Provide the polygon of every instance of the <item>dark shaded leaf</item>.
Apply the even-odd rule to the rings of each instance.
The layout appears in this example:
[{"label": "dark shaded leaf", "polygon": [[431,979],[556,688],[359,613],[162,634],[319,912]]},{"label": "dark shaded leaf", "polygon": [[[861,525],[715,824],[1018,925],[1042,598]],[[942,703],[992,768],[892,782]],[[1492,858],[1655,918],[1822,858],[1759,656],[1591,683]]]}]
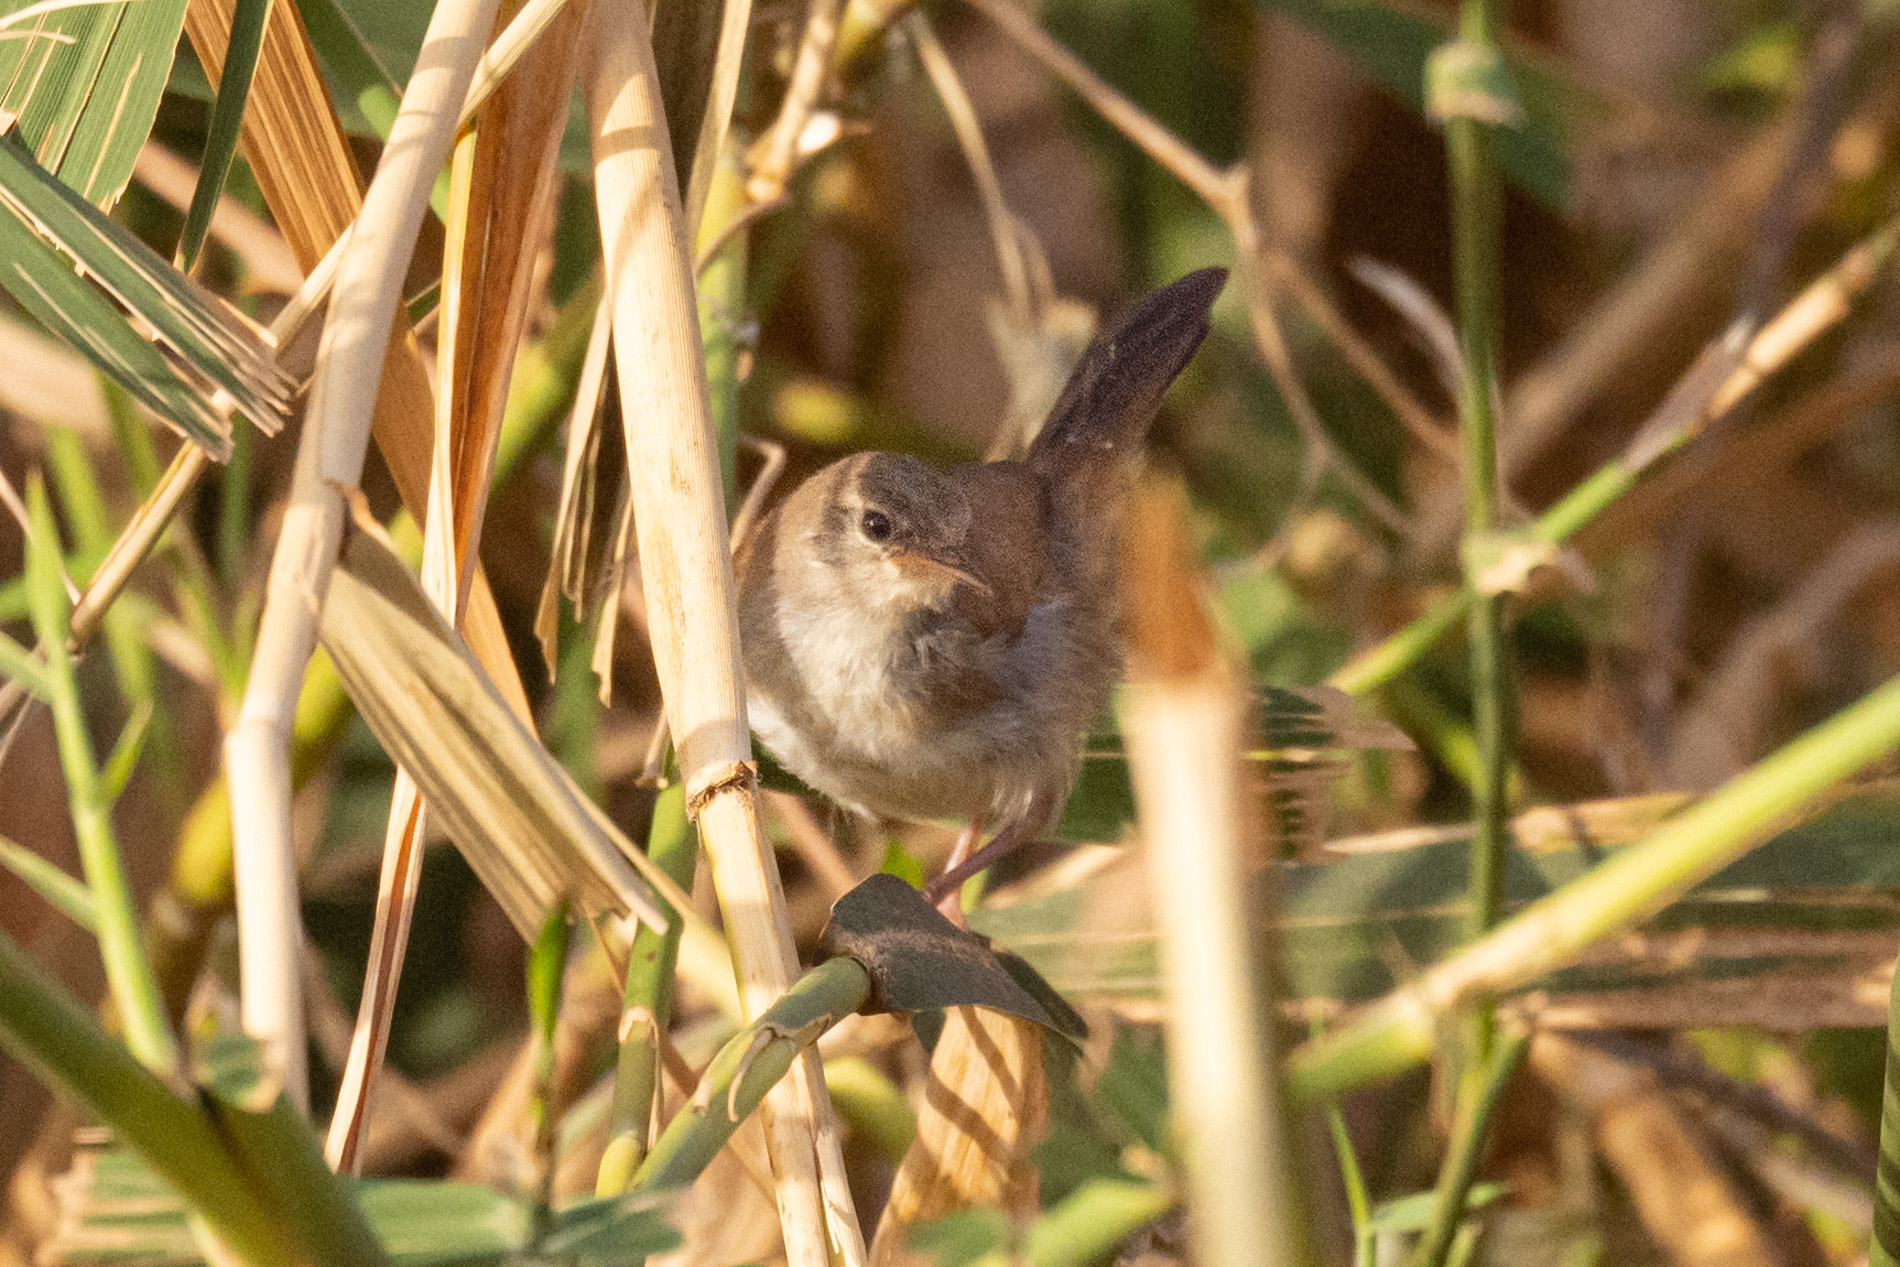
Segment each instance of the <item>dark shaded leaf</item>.
[{"label": "dark shaded leaf", "polygon": [[828,954],[850,956],[863,965],[872,979],[872,996],[866,1011],[915,1012],[965,1005],[981,1006],[1014,1015],[1062,1032],[1042,1005],[1016,981],[983,940],[951,923],[925,899],[922,893],[895,876],[881,873],[871,876],[836,902],[820,943]]}]

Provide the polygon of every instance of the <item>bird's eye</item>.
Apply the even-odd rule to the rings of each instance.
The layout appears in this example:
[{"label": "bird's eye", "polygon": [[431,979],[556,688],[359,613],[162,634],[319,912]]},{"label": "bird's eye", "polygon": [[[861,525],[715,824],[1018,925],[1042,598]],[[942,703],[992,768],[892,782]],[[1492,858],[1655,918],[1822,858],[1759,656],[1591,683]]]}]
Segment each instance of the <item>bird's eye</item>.
[{"label": "bird's eye", "polygon": [[861,518],[860,525],[865,537],[874,542],[885,542],[892,536],[893,528],[890,518],[883,512],[876,510],[866,510]]}]

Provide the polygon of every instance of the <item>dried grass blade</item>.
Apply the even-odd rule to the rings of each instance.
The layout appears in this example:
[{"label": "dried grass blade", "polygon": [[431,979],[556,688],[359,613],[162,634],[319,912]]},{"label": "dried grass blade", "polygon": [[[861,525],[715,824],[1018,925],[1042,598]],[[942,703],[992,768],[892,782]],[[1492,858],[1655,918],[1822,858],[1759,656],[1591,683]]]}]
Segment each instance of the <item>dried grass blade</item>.
[{"label": "dried grass blade", "polygon": [[668,924],[658,901],[627,858],[633,846],[614,834],[561,767],[513,713],[400,561],[374,530],[360,526],[349,534],[324,614],[322,639],[359,711],[400,766],[413,774],[426,800],[525,938],[532,940],[554,905],[571,899],[580,915],[621,919],[631,913],[659,927]]},{"label": "dried grass blade", "polygon": [[578,384],[569,426],[561,492],[556,512],[549,566],[534,625],[551,679],[555,676],[558,655],[559,599],[563,595],[580,611],[587,601],[587,557],[599,473],[598,462],[601,437],[600,412],[611,343],[611,309],[603,298],[598,308]]},{"label": "dried grass blade", "polygon": [[580,0],[562,6],[482,111],[479,129],[458,148],[455,183],[460,198],[445,259],[436,457],[430,523],[446,510],[452,563],[440,592],[458,624],[472,568],[515,354],[526,319],[535,252],[552,223],[558,154],[587,6]]},{"label": "dried grass blade", "polygon": [[[758,1015],[791,986],[796,968],[789,922],[772,850],[764,835],[745,714],[730,554],[692,277],[692,236],[685,227],[649,40],[636,5],[618,21],[595,25],[595,55],[586,83],[603,240],[639,549],[655,658],[688,801],[696,814],[734,951],[748,1014]],[[766,1116],[788,1258],[794,1267],[829,1267],[832,1244],[848,1265],[864,1261],[863,1245],[830,1126],[830,1107],[815,1056],[807,1053],[766,1101]]]}]

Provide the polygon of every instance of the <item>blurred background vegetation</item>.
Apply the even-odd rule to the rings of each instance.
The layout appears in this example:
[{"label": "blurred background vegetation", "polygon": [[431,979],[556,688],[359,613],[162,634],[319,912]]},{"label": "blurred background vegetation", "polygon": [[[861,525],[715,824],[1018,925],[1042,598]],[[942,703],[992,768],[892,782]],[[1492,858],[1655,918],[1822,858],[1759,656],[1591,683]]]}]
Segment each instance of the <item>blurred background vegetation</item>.
[{"label": "blurred background vegetation", "polygon": [[[1048,0],[1033,15],[1047,33],[1215,168],[1237,170],[1294,378],[1324,430],[1320,449],[1234,287],[1155,429],[1154,463],[1180,475],[1228,630],[1261,687],[1314,687],[1458,586],[1461,491],[1447,335],[1454,261],[1444,135],[1422,112],[1424,60],[1455,20],[1452,8],[1395,0]],[[1900,115],[1900,9],[1888,0],[1517,0],[1504,42],[1523,117],[1498,135],[1503,194],[1497,399],[1504,527],[1520,527],[1622,452],[1705,348],[1740,318],[1764,321],[1894,213]],[[1519,999],[1559,1039],[1535,1048],[1497,1109],[1477,1262],[1851,1264],[1868,1242],[1891,962],[1900,937],[1900,797],[1878,770],[1635,934],[1608,941]],[[1900,289],[1878,274],[1847,316],[1540,567],[1512,608],[1522,742],[1509,777],[1518,828],[1506,904],[1550,893],[1658,821],[1900,672]],[[905,25],[854,0],[822,120],[831,131],[751,233],[738,305],[709,319],[736,346],[740,429],[788,449],[785,483],[863,447],[967,461],[1133,296],[1199,265],[1237,263],[1231,224],[975,6],[924,7],[964,89],[1030,266],[1031,309],[1012,308],[971,159]],[[238,694],[296,444],[295,426],[270,439],[241,428],[234,460],[206,477],[78,670],[96,737],[148,718],[141,758],[113,817],[133,886],[156,926],[182,907],[211,969],[173,1004],[228,1013],[236,979],[227,854],[191,852]],[[1407,736],[1335,734],[1338,751],[1285,777],[1297,808],[1275,817],[1289,1038],[1410,980],[1463,938],[1476,745],[1465,647],[1453,635],[1358,702]],[[656,793],[641,779],[659,708],[637,583],[625,587],[609,706],[589,668],[598,620],[563,621],[552,681],[535,630],[563,480],[565,423],[597,294],[599,243],[579,99],[562,149],[560,210],[542,252],[481,555],[545,741],[633,838],[645,839]],[[997,878],[976,925],[1022,953],[1091,1020],[1093,1038],[1055,1076],[1041,1200],[1049,1208],[1093,1175],[1157,1176],[1167,1168],[1158,986],[1141,873],[1118,847],[1131,812],[1115,736],[1103,732],[1065,824],[1066,861],[1042,848]],[[431,845],[389,1053],[401,1087],[382,1101],[364,1163],[372,1173],[481,1177],[514,1109],[496,1090],[527,1034],[523,941],[453,847]],[[0,472],[46,474],[76,580],[90,573],[177,441],[11,301],[0,304]],[[354,719],[310,758],[295,810],[307,918],[317,1115],[333,1094],[362,977],[393,766]],[[948,829],[860,822],[792,789],[771,805],[793,916],[808,951],[844,882],[882,868],[920,875],[949,849]],[[365,172],[430,16],[426,0],[302,0],[299,7]],[[0,1057],[0,1170],[9,1176],[0,1259],[25,1263],[56,1234],[75,1120],[22,1068]],[[829,1040],[862,1210],[875,1211],[888,1187],[922,1057],[897,1027],[865,1022]],[[210,119],[210,83],[184,40],[115,219],[167,256],[177,243]],[[1375,1202],[1433,1187],[1452,1103],[1442,1068],[1354,1092],[1341,1114]],[[261,322],[274,316],[301,276],[241,155],[197,276]],[[0,766],[0,836],[70,872],[79,864],[45,710],[21,725]],[[618,987],[569,975],[568,1188],[592,1191]],[[88,999],[104,984],[92,937],[0,870],[0,927]],[[774,119],[805,8],[771,0],[757,6],[735,125],[755,137]],[[770,1201],[730,1173],[731,1205],[689,1234],[691,1262],[743,1262],[777,1253]],[[1351,1261],[1354,1225],[1322,1117],[1297,1131],[1325,1260]],[[688,971],[675,1041],[697,1068],[734,1026]],[[442,225],[429,218],[405,290],[424,315],[442,263]],[[612,535],[619,425],[604,426],[593,551]],[[1118,1251],[1130,1263],[1179,1260],[1179,1217],[1164,1216]],[[24,584],[0,584],[0,620],[30,646]],[[379,517],[396,513],[395,486],[373,456],[365,488]],[[0,577],[24,571],[22,533],[0,518]]]}]

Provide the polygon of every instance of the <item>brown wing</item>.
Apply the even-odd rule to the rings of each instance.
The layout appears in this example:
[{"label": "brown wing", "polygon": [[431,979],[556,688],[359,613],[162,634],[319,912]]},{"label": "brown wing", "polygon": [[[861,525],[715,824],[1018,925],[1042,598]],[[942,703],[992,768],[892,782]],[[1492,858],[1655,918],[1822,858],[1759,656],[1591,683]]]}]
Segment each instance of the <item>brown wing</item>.
[{"label": "brown wing", "polygon": [[1043,590],[1048,557],[1044,482],[1021,462],[998,462],[958,467],[944,474],[967,498],[973,515],[962,549],[973,574],[991,588],[987,596],[966,586],[959,587],[952,610],[986,637],[1001,631],[1013,638],[1021,635],[1029,612]]}]

